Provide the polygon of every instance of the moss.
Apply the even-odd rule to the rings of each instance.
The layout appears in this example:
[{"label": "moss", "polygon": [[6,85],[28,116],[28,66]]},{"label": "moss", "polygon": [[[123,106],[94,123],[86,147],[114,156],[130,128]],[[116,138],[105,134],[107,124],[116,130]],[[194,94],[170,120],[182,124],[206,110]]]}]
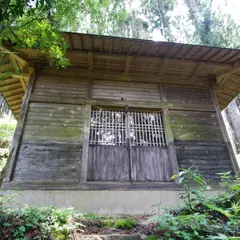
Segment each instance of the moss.
[{"label": "moss", "polygon": [[157,240],[157,236],[155,235],[151,235],[147,237],[146,240]]},{"label": "moss", "polygon": [[129,230],[135,227],[137,223],[135,219],[108,219],[103,221],[105,229],[106,228],[113,228],[120,229]]}]

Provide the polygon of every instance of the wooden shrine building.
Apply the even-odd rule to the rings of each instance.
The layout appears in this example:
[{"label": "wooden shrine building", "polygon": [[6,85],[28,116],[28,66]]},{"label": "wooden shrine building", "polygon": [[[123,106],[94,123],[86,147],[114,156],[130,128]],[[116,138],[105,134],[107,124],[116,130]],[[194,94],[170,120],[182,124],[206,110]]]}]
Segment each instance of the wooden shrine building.
[{"label": "wooden shrine building", "polygon": [[[51,67],[46,56],[40,54],[37,49],[20,49],[18,55],[11,56],[10,60],[18,67],[19,73],[10,75],[0,82],[2,93],[18,121],[12,147],[11,158],[3,185],[3,189],[44,190],[74,190],[159,189],[174,189],[179,185],[169,179],[181,169],[193,166],[208,179],[216,179],[219,172],[230,171],[236,172],[239,168],[235,159],[221,115],[221,111],[240,91],[240,50],[209,47],[175,43],[71,33],[62,33],[69,46],[67,54],[72,65],[65,69],[56,69]],[[4,74],[4,65],[0,70]]]}]

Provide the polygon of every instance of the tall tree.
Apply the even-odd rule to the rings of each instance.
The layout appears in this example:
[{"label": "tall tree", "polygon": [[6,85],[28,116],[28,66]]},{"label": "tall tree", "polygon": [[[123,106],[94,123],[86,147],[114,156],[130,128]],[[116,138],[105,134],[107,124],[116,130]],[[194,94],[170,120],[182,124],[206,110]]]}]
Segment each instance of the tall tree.
[{"label": "tall tree", "polygon": [[189,15],[189,19],[193,25],[195,29],[194,34],[194,38],[197,43],[221,47],[239,47],[240,45],[238,42],[240,35],[240,25],[236,23],[230,15],[222,12],[221,9],[213,10],[213,4],[214,0],[183,0],[188,10]]},{"label": "tall tree", "polygon": [[170,14],[174,9],[176,2],[176,0],[141,0],[143,13],[146,16],[150,23],[151,31],[155,29],[159,29],[161,33],[164,38],[168,41],[173,41],[176,39],[173,32],[172,31],[171,26],[172,22],[171,19]]}]

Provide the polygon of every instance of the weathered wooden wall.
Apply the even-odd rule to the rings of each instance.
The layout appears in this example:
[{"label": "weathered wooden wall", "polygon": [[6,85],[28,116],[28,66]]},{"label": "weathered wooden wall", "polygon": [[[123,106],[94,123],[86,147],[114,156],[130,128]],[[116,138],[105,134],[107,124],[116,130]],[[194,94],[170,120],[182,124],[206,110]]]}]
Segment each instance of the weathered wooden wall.
[{"label": "weathered wooden wall", "polygon": [[[145,83],[104,80],[80,77],[54,76],[49,76],[46,72],[37,76],[29,102],[19,147],[12,165],[12,186],[17,186],[18,182],[35,183],[42,187],[44,182],[51,183],[63,184],[79,183],[72,188],[78,189],[84,181],[114,181],[127,182],[131,181],[140,182],[161,182],[170,181],[171,175],[177,171],[172,156],[176,154],[179,169],[193,165],[201,171],[206,177],[215,178],[215,173],[232,169],[228,151],[222,135],[212,99],[208,89],[170,85],[160,85],[156,83]],[[146,109],[157,110],[164,109],[167,140],[171,150],[166,147],[131,147],[131,155],[125,146],[88,146],[89,111],[85,104],[99,108],[100,106],[123,107],[127,105],[139,110]],[[169,138],[170,131],[173,136]],[[11,182],[5,185],[11,186]]]},{"label": "weathered wooden wall", "polygon": [[58,100],[56,99],[70,100],[74,98],[78,98],[86,94],[86,83],[77,81],[76,79],[66,81],[64,78],[52,78],[39,76],[36,80],[35,84],[33,88],[32,96],[38,98],[38,102],[31,101],[28,108],[25,124],[23,130],[23,134],[19,151],[17,155],[16,164],[13,181],[31,181],[74,182],[79,182],[82,151],[82,144],[84,121],[85,106],[60,103],[51,103],[50,99]]}]

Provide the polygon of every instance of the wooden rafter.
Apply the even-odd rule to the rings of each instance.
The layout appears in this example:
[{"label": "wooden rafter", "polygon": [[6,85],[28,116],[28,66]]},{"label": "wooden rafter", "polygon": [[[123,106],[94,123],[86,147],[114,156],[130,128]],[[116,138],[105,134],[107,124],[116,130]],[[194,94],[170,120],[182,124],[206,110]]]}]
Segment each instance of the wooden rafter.
[{"label": "wooden rafter", "polygon": [[29,79],[30,75],[30,73],[23,73],[19,74],[12,74],[13,79],[14,78],[18,78]]},{"label": "wooden rafter", "polygon": [[236,65],[232,67],[233,68],[228,71],[221,74],[217,75],[217,80],[221,86],[228,78],[228,77],[232,76],[231,75],[240,71],[240,64],[236,64]]},{"label": "wooden rafter", "polygon": [[22,78],[20,78],[20,82],[22,87],[24,90],[25,93],[27,86],[25,80]]},{"label": "wooden rafter", "polygon": [[198,62],[194,68],[193,72],[190,77],[189,80],[191,81],[195,80],[195,79],[197,76],[199,72],[199,71],[201,68],[203,64],[204,63],[199,62],[199,64]]}]

